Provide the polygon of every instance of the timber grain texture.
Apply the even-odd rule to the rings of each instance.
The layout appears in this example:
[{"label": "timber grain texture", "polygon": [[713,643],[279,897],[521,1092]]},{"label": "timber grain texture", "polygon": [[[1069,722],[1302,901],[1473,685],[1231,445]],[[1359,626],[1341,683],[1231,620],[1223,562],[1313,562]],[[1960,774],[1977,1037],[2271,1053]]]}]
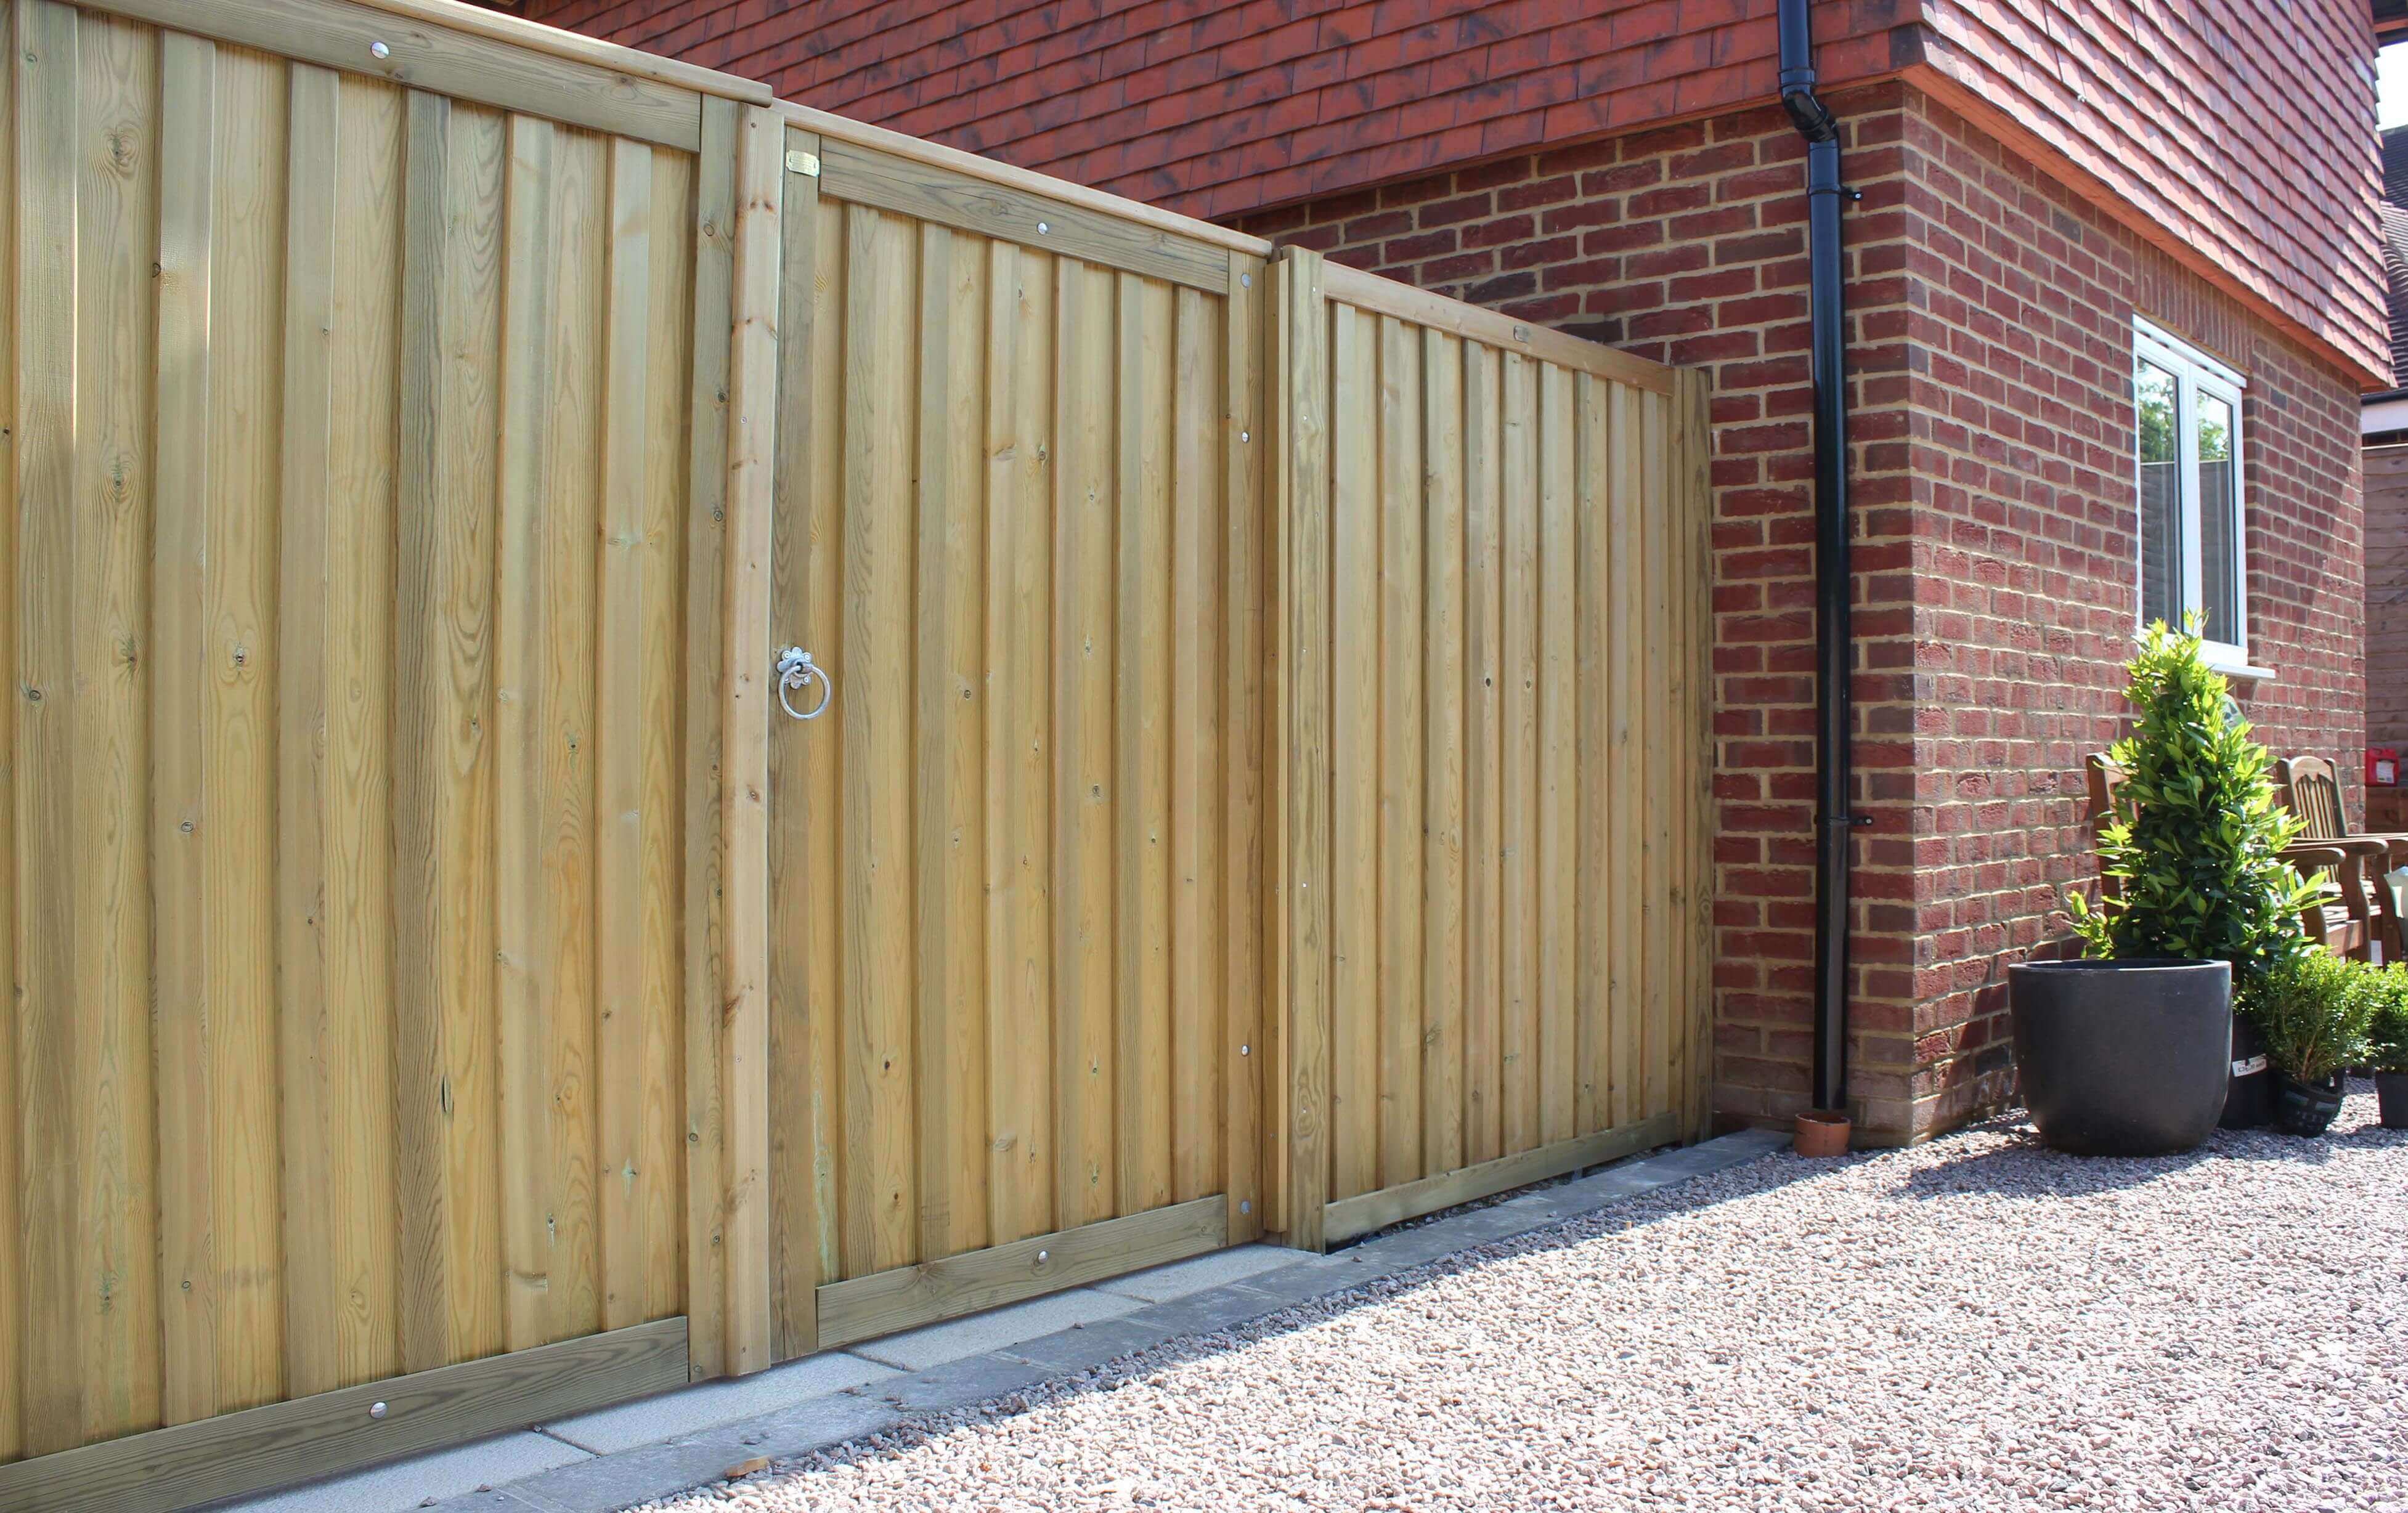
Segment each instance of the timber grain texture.
[{"label": "timber grain texture", "polygon": [[[0,0],[0,955],[16,1009],[0,1021],[0,1487],[153,1497],[217,1495],[506,1423],[555,1385],[583,1406],[678,1376],[713,1377],[1268,1235],[1306,1249],[1703,1125],[1709,997],[1706,393],[1699,379],[1218,228],[787,104],[747,85],[437,0]],[[787,719],[774,666],[795,646],[834,680],[824,719]],[[347,1393],[427,1404],[361,1431]]]},{"label": "timber grain texture", "polygon": [[1306,1249],[1699,1128],[1711,964],[1703,947],[1710,860],[1704,388],[1683,374],[1291,252],[1273,272],[1282,454],[1274,463],[1284,757],[1270,821],[1284,912],[1271,949],[1281,963],[1273,1225]]},{"label": "timber grain texture", "polygon": [[502,1356],[253,1408],[0,1467],[0,1513],[162,1513],[283,1482],[322,1477],[366,1464],[683,1386],[687,1372],[684,1320],[673,1318]]},{"label": "timber grain texture", "polygon": [[1228,1241],[1223,1202],[1215,1196],[1054,1234],[1033,1236],[927,1263],[820,1287],[818,1321],[824,1348],[834,1348],[1090,1283],[1223,1248]]}]

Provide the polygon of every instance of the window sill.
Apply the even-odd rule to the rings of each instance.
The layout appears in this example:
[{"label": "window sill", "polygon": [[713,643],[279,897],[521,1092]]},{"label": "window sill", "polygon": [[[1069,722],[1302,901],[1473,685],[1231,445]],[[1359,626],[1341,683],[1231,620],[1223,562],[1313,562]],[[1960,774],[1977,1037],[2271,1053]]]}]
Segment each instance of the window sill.
[{"label": "window sill", "polygon": [[2274,670],[2251,664],[2245,659],[2227,650],[2209,648],[2202,650],[2202,661],[2212,669],[2232,679],[2253,682],[2272,681],[2278,676]]}]

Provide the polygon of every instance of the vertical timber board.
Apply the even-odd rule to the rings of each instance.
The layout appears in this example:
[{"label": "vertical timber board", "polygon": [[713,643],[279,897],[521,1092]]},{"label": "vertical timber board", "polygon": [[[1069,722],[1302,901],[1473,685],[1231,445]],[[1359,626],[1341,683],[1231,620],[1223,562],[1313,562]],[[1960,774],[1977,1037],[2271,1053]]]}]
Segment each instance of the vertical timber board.
[{"label": "vertical timber board", "polygon": [[685,1300],[691,1375],[697,1379],[726,1374],[725,1132],[720,1024],[725,922],[721,885],[723,598],[725,565],[738,104],[708,97],[702,103],[702,147],[695,164],[692,398],[688,426],[689,471],[685,584],[684,806],[682,890],[684,984]]},{"label": "vertical timber board", "polygon": [[1054,402],[1054,269],[1049,256],[998,239],[989,242],[985,450],[988,535],[985,732],[987,815],[988,1222],[993,1243],[1005,1244],[1054,1231],[1053,962],[1051,925],[1053,706],[1041,685],[1055,664],[1051,578],[1054,544],[1051,443]]},{"label": "vertical timber board", "polygon": [[[808,995],[809,1128],[815,1274],[822,1283],[842,1276],[840,1215],[844,1156],[843,944],[848,938],[839,845],[844,793],[845,717],[826,717],[804,743],[800,793],[805,812],[789,822],[799,826],[805,849],[792,870],[800,870],[804,921],[789,943],[806,953],[802,989]],[[807,191],[790,177],[789,193],[803,193],[814,245],[809,350],[796,357],[810,364],[810,380],[800,406],[808,418],[799,455],[804,468],[795,520],[780,517],[781,535],[799,535],[802,556],[796,566],[803,641],[827,666],[852,673],[846,633],[845,426],[848,394],[844,359],[850,279],[844,207],[826,201],[815,178]],[[816,1292],[790,1297],[792,1306],[810,1308],[816,1337]],[[793,313],[781,307],[781,350],[790,350]],[[781,453],[789,451],[781,415]]]},{"label": "vertical timber board", "polygon": [[606,143],[601,353],[596,413],[599,451],[595,660],[605,673],[594,681],[594,878],[592,929],[593,1099],[599,1328],[624,1327],[643,1319],[643,1206],[635,1181],[655,1179],[643,1148],[641,1114],[649,1091],[644,1054],[648,988],[645,892],[656,881],[646,865],[646,717],[654,680],[647,644],[649,428],[647,375],[652,364],[651,275],[653,164],[648,147],[622,139]]},{"label": "vertical timber board", "polygon": [[1686,1130],[1689,1054],[1688,960],[1690,881],[1687,847],[1692,697],[1691,669],[1686,649],[1689,586],[1687,552],[1687,478],[1685,466],[1686,388],[1677,378],[1665,401],[1664,484],[1659,493],[1665,521],[1660,575],[1666,585],[1664,617],[1654,641],[1664,664],[1665,786],[1659,801],[1667,849],[1664,863],[1666,911],[1665,1104],[1657,1112],[1670,1114],[1678,1130]]},{"label": "vertical timber board", "polygon": [[917,227],[920,268],[916,329],[920,345],[917,404],[914,591],[912,752],[907,784],[913,796],[912,906],[920,960],[914,1000],[918,1254],[925,1262],[982,1248],[985,1242],[986,1026],[981,994],[984,978],[983,838],[984,481],[980,451],[984,418],[987,258],[983,238],[924,222]]},{"label": "vertical timber board", "polygon": [[1324,1213],[1329,1192],[1330,1004],[1329,915],[1330,554],[1327,407],[1329,392],[1328,308],[1322,293],[1320,254],[1294,249],[1282,255],[1279,319],[1283,346],[1274,374],[1282,398],[1277,442],[1283,450],[1275,508],[1281,524],[1283,578],[1274,610],[1284,626],[1285,721],[1282,849],[1287,872],[1283,1080],[1278,1085],[1289,1133],[1284,1232],[1290,1246],[1316,1251],[1324,1248]]},{"label": "vertical timber board", "polygon": [[71,559],[26,566],[70,595],[72,681],[48,717],[70,722],[75,768],[53,800],[67,806],[77,851],[50,882],[75,915],[73,1106],[52,1112],[77,1131],[78,1249],[86,1281],[76,1327],[82,1353],[84,1436],[118,1435],[156,1422],[160,1404],[149,850],[143,818],[148,800],[147,595],[154,468],[150,376],[154,355],[152,210],[158,192],[156,162],[141,148],[157,130],[156,38],[145,29],[88,13],[78,20],[74,321],[74,484]]},{"label": "vertical timber board", "polygon": [[341,147],[341,78],[333,72],[297,64],[290,69],[280,493],[283,499],[280,609],[277,866],[282,1097],[283,1206],[288,1241],[297,1258],[287,1292],[288,1390],[298,1396],[340,1386],[349,1320],[344,1294],[368,1263],[348,1241],[352,1228],[337,1200],[354,1192],[341,1168],[343,1123],[376,1121],[389,1113],[337,1083],[350,1069],[334,1058],[337,1019],[329,987],[326,946],[329,826],[342,822],[328,778],[328,664],[339,653],[330,641],[333,513],[338,507],[332,492],[337,219]]},{"label": "vertical timber board", "polygon": [[502,1348],[501,1241],[494,1072],[492,715],[493,588],[497,502],[499,263],[505,132],[502,117],[415,91],[410,94],[403,200],[402,371],[395,615],[394,762],[396,1085],[403,1172],[402,1369],[413,1372],[495,1352]]},{"label": "vertical timber board", "polygon": [[1538,378],[1541,364],[1517,351],[1503,355],[1501,533],[1501,764],[1498,771],[1501,825],[1501,1119],[1504,1154],[1517,1154],[1541,1145],[1538,945],[1540,906],[1537,841],[1539,609]]},{"label": "vertical timber board", "polygon": [[[24,208],[20,202],[20,62],[29,54],[22,0],[0,0],[0,256],[7,257],[7,286],[0,293],[0,683],[11,695],[0,700],[0,981],[17,984],[24,900],[17,843],[21,782],[19,735],[25,704],[17,659],[19,601],[22,563],[19,541],[20,470],[25,460],[27,429],[17,407],[28,382],[18,367],[19,343],[29,311],[18,240]],[[20,1079],[24,1067],[20,1010],[0,1016],[0,1298],[23,1299],[27,1275],[22,1159],[38,1136],[24,1127],[30,1092]],[[25,1454],[27,1311],[21,1302],[0,1307],[0,1461]]]},{"label": "vertical timber board", "polygon": [[744,1375],[773,1364],[768,1178],[768,963],[767,703],[772,686],[769,590],[772,562],[784,128],[767,107],[745,107],[738,121],[726,507],[727,516],[722,704],[724,752],[722,786],[722,872],[725,915],[721,1057],[727,1164],[724,1175],[727,1288],[724,1361],[729,1375]]},{"label": "vertical timber board", "polygon": [[275,634],[279,495],[275,416],[281,400],[287,84],[283,61],[236,50],[218,50],[209,307],[208,476],[205,558],[205,637],[209,678],[203,694],[206,806],[199,827],[208,924],[206,940],[214,1278],[216,1412],[251,1406],[282,1397],[284,1250],[280,1232],[272,835],[275,829]]},{"label": "vertical timber board", "polygon": [[1111,1214],[1130,1215],[1167,1204],[1169,1198],[1168,764],[1169,553],[1170,286],[1121,271],[1112,277],[1116,335],[1111,589],[1105,597],[1113,608],[1111,696],[1102,708],[1111,749],[1112,919],[1110,987],[1113,1172]]},{"label": "vertical timber board", "polygon": [[[325,975],[324,1130],[333,1200],[324,1306],[340,1310],[331,1344],[329,1388],[383,1378],[401,1370],[397,1306],[400,1272],[394,1064],[393,816],[395,496],[401,338],[398,291],[402,260],[406,91],[383,81],[341,77],[335,204],[326,217],[334,242],[333,331],[326,336],[329,439],[323,531],[324,721],[321,764],[324,894],[320,903]],[[296,1354],[293,1392],[317,1392]],[[290,1340],[297,1348],[308,1324],[295,1311]],[[307,502],[288,492],[288,512]],[[296,129],[293,150],[307,150]]]},{"label": "vertical timber board", "polygon": [[[824,817],[814,827],[814,768],[825,766],[826,731],[780,717],[771,721],[769,824],[770,902],[771,1221],[777,1358],[792,1359],[816,1351],[821,1209],[815,1169],[820,1154],[818,1104],[828,1063],[815,1053],[815,1031],[832,1006],[820,991],[822,941],[815,926],[829,914],[811,859]],[[826,660],[834,649],[822,636],[817,570],[825,559],[813,515],[816,449],[829,444],[817,426],[817,357],[823,320],[817,176],[789,173],[781,215],[782,269],[779,331],[780,380],[774,518],[772,613],[778,645],[790,638]],[[785,149],[816,155],[818,137],[789,129]]]},{"label": "vertical timber board", "polygon": [[1449,1172],[1465,1165],[1466,760],[1465,556],[1463,342],[1435,329],[1420,333],[1424,350],[1424,402],[1425,628],[1422,670],[1428,701],[1424,756],[1426,847],[1420,897],[1424,919],[1423,1001],[1419,1017],[1423,1044],[1422,1168],[1426,1175]]},{"label": "vertical timber board", "polygon": [[621,138],[603,144],[598,372],[595,414],[599,430],[593,697],[595,828],[590,976],[594,1020],[595,1255],[598,1329],[614,1330],[679,1311],[677,1277],[681,1225],[670,1213],[680,1146],[670,1129],[682,1092],[669,1082],[676,920],[673,849],[678,821],[674,748],[680,665],[673,565],[684,492],[690,276],[681,214],[692,156]]},{"label": "vertical timber board", "polygon": [[1640,1023],[1643,1002],[1641,882],[1639,832],[1645,815],[1644,752],[1636,736],[1643,695],[1641,675],[1645,636],[1638,604],[1646,578],[1640,543],[1643,518],[1641,410],[1641,393],[1631,385],[1611,385],[1604,470],[1606,537],[1617,547],[1608,553],[1608,618],[1605,680],[1608,707],[1603,778],[1607,792],[1606,985],[1611,1063],[1610,1120],[1614,1128],[1645,1117]]},{"label": "vertical timber board", "polygon": [[1644,1057],[1643,1117],[1653,1118],[1670,1107],[1672,1074],[1672,945],[1681,923],[1671,897],[1673,868],[1670,801],[1677,786],[1672,763],[1672,667],[1667,639],[1673,600],[1669,556],[1670,532],[1669,402],[1651,391],[1641,394],[1644,597],[1642,606],[1644,679],[1644,762],[1647,776],[1641,842],[1643,866]]},{"label": "vertical timber board", "polygon": [[549,620],[543,568],[555,497],[551,437],[567,375],[558,370],[555,304],[562,293],[553,265],[566,230],[554,222],[560,134],[548,120],[514,114],[506,121],[509,142],[502,255],[504,279],[494,664],[495,1001],[503,1246],[504,1348],[518,1351],[544,1342],[552,1278],[552,1139],[544,1040],[562,1006],[553,994],[545,942],[552,881],[543,877],[551,728],[543,710],[553,668],[541,649]]},{"label": "vertical timber board", "polygon": [[1379,1044],[1381,940],[1378,816],[1381,609],[1379,599],[1380,518],[1377,394],[1377,317],[1333,300],[1327,306],[1330,376],[1328,474],[1330,720],[1326,769],[1330,775],[1329,876],[1326,906],[1331,914],[1330,1198],[1352,1197],[1378,1188]]},{"label": "vertical timber board", "polygon": [[1263,750],[1261,949],[1262,1114],[1263,1231],[1269,1236],[1287,1236],[1290,1227],[1295,1130],[1292,951],[1295,868],[1291,844],[1294,793],[1291,750],[1294,689],[1292,507],[1295,486],[1294,405],[1287,379],[1297,350],[1294,284],[1302,276],[1300,257],[1284,254],[1263,273],[1264,340],[1260,390],[1263,421],[1261,586]]},{"label": "vertical timber board", "polygon": [[[685,1181],[686,1157],[683,978],[689,947],[682,878],[685,826],[684,715],[689,688],[684,592],[688,524],[693,509],[691,416],[694,402],[695,245],[691,227],[699,163],[695,153],[653,150],[648,153],[653,183],[647,245],[651,281],[645,408],[653,439],[646,449],[644,504],[644,692],[639,717],[643,728],[645,986],[643,992],[641,1158],[635,1184],[644,1260],[644,1295],[638,1317],[657,1320],[687,1309]],[[694,916],[692,939],[705,938],[705,920]]]},{"label": "vertical timber board", "polygon": [[1170,1200],[1182,1203],[1227,1191],[1223,1181],[1226,988],[1225,979],[1222,801],[1226,761],[1223,670],[1224,419],[1228,396],[1221,375],[1227,332],[1225,308],[1197,290],[1174,289],[1169,528],[1171,535],[1168,731],[1170,937],[1168,961]]},{"label": "vertical timber board", "polygon": [[1376,1187],[1387,1188],[1424,1177],[1422,1123],[1424,868],[1425,605],[1425,444],[1419,331],[1391,314],[1377,319],[1377,486],[1372,500],[1379,519],[1377,651],[1376,810],[1378,900],[1376,1015]]},{"label": "vertical timber board", "polygon": [[1538,665],[1537,869],[1540,1144],[1553,1145],[1575,1136],[1577,1093],[1574,962],[1576,924],[1576,639],[1573,575],[1575,523],[1575,441],[1572,414],[1573,373],[1551,362],[1539,367]]},{"label": "vertical timber board", "polygon": [[1574,405],[1577,482],[1574,582],[1578,698],[1576,836],[1577,1012],[1575,1058],[1580,1083],[1576,1112],[1579,1134],[1590,1134],[1612,1127],[1612,1022],[1607,984],[1612,967],[1608,914],[1612,886],[1609,866],[1610,804],[1609,800],[1611,597],[1608,564],[1612,550],[1608,515],[1606,435],[1612,381],[1585,373],[1578,377]]},{"label": "vertical timber board", "polygon": [[[208,667],[205,651],[209,388],[213,368],[208,326],[216,92],[215,47],[206,41],[171,33],[161,37],[162,193],[159,213],[160,280],[156,439],[159,480],[152,587],[157,682],[152,708],[154,889],[158,899],[154,964],[158,1010],[160,1182],[165,1423],[189,1421],[217,1411],[209,1365],[216,1351],[209,1238],[213,1226],[208,1132],[206,939],[208,892],[199,829],[206,812],[204,769],[197,748]],[[29,94],[21,94],[21,154],[29,149],[39,118]],[[39,781],[38,744],[28,739],[22,760],[27,788]],[[28,1005],[38,1004],[39,958],[23,954]],[[25,214],[40,203],[31,163],[24,177]],[[28,1451],[61,1448],[29,1425]],[[50,6],[26,5],[20,24],[29,29]],[[29,853],[36,844],[38,821],[29,816],[22,834]],[[29,616],[23,646],[29,658],[40,643]],[[43,1282],[37,1266],[27,1277],[37,1308]],[[70,1391],[75,1374],[63,1371],[50,1384]],[[39,327],[21,322],[21,341],[33,342]],[[41,1361],[37,1330],[28,1363]],[[30,664],[23,677],[29,688],[40,687]],[[26,1220],[37,1224],[38,1206],[29,1201]],[[39,496],[28,490],[28,517]],[[24,560],[38,560],[29,542]]]},{"label": "vertical timber board", "polygon": [[24,1452],[35,1456],[81,1442],[85,1413],[78,1150],[74,963],[81,941],[66,880],[74,878],[72,621],[77,361],[74,297],[78,247],[78,45],[76,11],[46,0],[19,0],[13,50],[15,278],[10,324],[16,350],[14,574],[15,578],[15,828],[16,1095],[22,1166],[8,1177],[22,1193],[22,1293],[14,1310],[22,1320],[23,1354],[14,1362]]},{"label": "vertical timber board", "polygon": [[1465,743],[1465,985],[1463,996],[1465,1162],[1476,1165],[1505,1155],[1502,1131],[1503,985],[1503,808],[1500,796],[1503,692],[1501,356],[1493,347],[1466,338],[1464,351],[1463,413],[1466,735]]},{"label": "vertical timber board", "polygon": [[1226,955],[1223,990],[1227,1014],[1223,1050],[1226,1088],[1224,1175],[1228,1243],[1242,1244],[1261,1236],[1265,1223],[1263,1071],[1268,1063],[1262,1022],[1266,923],[1268,908],[1263,850],[1267,620],[1279,611],[1267,593],[1263,498],[1264,460],[1270,445],[1264,418],[1268,298],[1262,259],[1233,253],[1224,353],[1226,408],[1223,425],[1226,518],[1224,796],[1224,923]]},{"label": "vertical timber board", "polygon": [[1111,272],[1061,256],[1055,260],[1054,543],[1054,986],[1056,1221],[1065,1230],[1113,1217],[1118,1187],[1113,1149],[1114,1123],[1112,814],[1128,797],[1115,792],[1112,753],[1114,478],[1113,285]]},{"label": "vertical timber board", "polygon": [[840,985],[842,1089],[840,1278],[888,1269],[917,1260],[911,1013],[914,969],[910,864],[914,517],[911,486],[918,264],[913,222],[866,206],[846,205],[842,501],[843,696],[832,707],[842,734],[841,842],[836,906],[843,919]]},{"label": "vertical timber board", "polygon": [[1717,832],[1714,790],[1718,687],[1713,673],[1713,605],[1715,555],[1713,550],[1712,371],[1701,366],[1686,374],[1684,450],[1679,461],[1687,492],[1686,528],[1690,557],[1682,590],[1688,595],[1689,651],[1694,687],[1689,781],[1692,831],[1686,849],[1692,880],[1687,997],[1690,1045],[1688,1139],[1701,1141],[1713,1134],[1713,1100],[1714,843]]}]

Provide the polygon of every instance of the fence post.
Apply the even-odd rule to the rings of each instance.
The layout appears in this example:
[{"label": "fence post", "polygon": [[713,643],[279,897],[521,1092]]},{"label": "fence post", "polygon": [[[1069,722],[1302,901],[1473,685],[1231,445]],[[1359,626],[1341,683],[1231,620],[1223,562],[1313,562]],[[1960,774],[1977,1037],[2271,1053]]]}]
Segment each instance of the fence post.
[{"label": "fence post", "polygon": [[1290,1247],[1321,1250],[1327,1188],[1330,1080],[1329,836],[1329,521],[1326,437],[1328,310],[1323,296],[1321,254],[1287,248],[1273,265],[1272,396],[1274,588],[1271,602],[1277,690],[1275,791],[1269,845],[1279,898],[1269,1009],[1278,1047],[1270,1081],[1277,1103],[1270,1144],[1278,1185],[1273,1219]]},{"label": "fence post", "polygon": [[770,1262],[767,986],[769,892],[767,815],[770,574],[773,531],[784,126],[774,109],[747,106],[738,127],[724,638],[722,811],[724,976],[721,1011],[724,1161],[725,1370],[735,1376],[764,1369],[773,1363]]},{"label": "fence post", "polygon": [[1687,863],[1692,870],[1690,906],[1690,1116],[1684,1135],[1691,1140],[1703,1140],[1713,1134],[1714,841],[1717,811],[1714,792],[1717,688],[1713,665],[1713,598],[1714,588],[1713,536],[1713,497],[1711,480],[1711,369],[1701,367],[1684,371],[1678,390],[1684,405],[1684,449],[1678,462],[1687,503],[1683,523],[1690,543],[1690,570],[1682,588],[1689,596],[1695,745],[1691,754],[1690,779],[1694,786]]}]

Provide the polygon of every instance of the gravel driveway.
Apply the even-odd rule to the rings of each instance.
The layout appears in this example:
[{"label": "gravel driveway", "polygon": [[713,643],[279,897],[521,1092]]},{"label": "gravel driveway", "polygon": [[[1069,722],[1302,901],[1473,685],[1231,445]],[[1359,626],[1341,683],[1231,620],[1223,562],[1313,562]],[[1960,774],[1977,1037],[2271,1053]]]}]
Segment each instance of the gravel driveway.
[{"label": "gravel driveway", "polygon": [[1030,1396],[935,1420],[659,1506],[841,1509],[1585,1509],[2201,1508],[2408,1512],[2408,1134],[2376,1129],[2372,1096],[2361,1083],[2328,1140],[2220,1135],[2200,1153],[2149,1162],[2078,1161],[2045,1152],[2015,1120],[1997,1121],[1908,1152],[1809,1163],[1785,1153],[1223,1335],[1183,1342]]}]

